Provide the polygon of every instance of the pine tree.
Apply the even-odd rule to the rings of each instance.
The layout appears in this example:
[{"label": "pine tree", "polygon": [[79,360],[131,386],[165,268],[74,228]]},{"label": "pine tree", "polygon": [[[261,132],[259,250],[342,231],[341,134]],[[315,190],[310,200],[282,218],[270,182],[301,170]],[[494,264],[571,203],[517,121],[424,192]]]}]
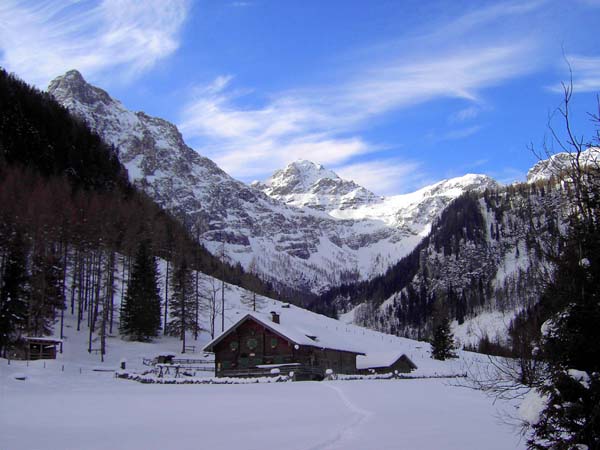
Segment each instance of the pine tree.
[{"label": "pine tree", "polygon": [[161,323],[161,300],[159,295],[158,278],[158,271],[156,261],[150,250],[150,243],[145,240],[139,243],[122,307],[120,329],[121,333],[137,341],[146,341],[158,335]]},{"label": "pine tree", "polygon": [[[565,122],[566,140],[561,142],[554,132],[554,138],[568,154],[568,165],[552,174],[565,185],[570,198],[569,232],[560,250],[552,278],[540,302],[543,309],[550,317],[542,327],[542,338],[540,353],[546,362],[548,375],[538,389],[544,398],[546,405],[533,429],[535,434],[527,441],[530,449],[579,449],[600,450],[600,326],[600,218],[600,163],[597,158],[586,162],[582,154],[586,149],[600,146],[600,115],[590,115],[596,126],[595,142],[587,143],[573,133],[570,121],[569,105],[573,88],[571,84],[564,86],[564,103],[557,111]],[[597,107],[600,112],[600,100]]]},{"label": "pine tree", "polygon": [[450,323],[447,317],[446,317],[437,324],[434,329],[433,338],[431,342],[431,351],[432,358],[439,360],[444,360],[456,357],[454,350],[455,350],[454,339],[450,327]]},{"label": "pine tree", "polygon": [[8,346],[19,333],[24,331],[27,321],[27,307],[29,299],[29,278],[26,267],[26,246],[23,238],[20,233],[17,233],[8,245],[8,251],[2,275],[2,283],[0,286],[0,355],[5,354]]},{"label": "pine tree", "polygon": [[190,331],[194,332],[195,326],[195,302],[194,287],[192,273],[186,260],[182,258],[182,261],[175,265],[171,279],[171,297],[169,306],[170,310],[169,315],[171,319],[168,324],[168,334],[175,336],[179,336],[182,342],[182,353],[185,353],[186,331]]},{"label": "pine tree", "polygon": [[546,399],[547,404],[538,423],[534,425],[534,435],[529,442],[530,449],[566,449],[577,448],[600,449],[600,326],[600,240],[598,227],[593,225],[584,229],[575,229],[564,249],[561,260],[557,266],[555,278],[548,288],[542,302],[543,306],[558,312],[545,324],[541,352],[548,365],[548,378],[539,389]]},{"label": "pine tree", "polygon": [[31,286],[31,291],[28,306],[28,333],[34,336],[40,336],[52,333],[57,311],[64,308],[65,304],[62,287],[62,262],[53,245],[48,248],[40,248],[34,254],[32,263]]}]

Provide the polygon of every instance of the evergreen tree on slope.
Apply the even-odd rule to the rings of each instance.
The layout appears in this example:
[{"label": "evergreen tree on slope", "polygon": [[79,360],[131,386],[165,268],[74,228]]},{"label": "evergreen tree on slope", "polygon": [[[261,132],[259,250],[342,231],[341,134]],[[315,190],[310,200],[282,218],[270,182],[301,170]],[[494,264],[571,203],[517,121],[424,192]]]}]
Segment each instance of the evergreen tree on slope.
[{"label": "evergreen tree on slope", "polygon": [[[597,128],[595,139],[589,144],[573,134],[570,122],[569,107],[573,86],[564,86],[564,104],[558,111],[565,123],[566,139],[562,142],[553,131],[554,140],[568,153],[568,163],[555,171],[554,176],[566,186],[570,196],[570,206],[569,231],[556,262],[556,270],[541,300],[541,306],[551,315],[542,328],[541,356],[547,364],[548,376],[537,390],[542,394],[545,405],[538,421],[533,425],[534,433],[528,442],[530,449],[555,449],[600,450],[600,161],[597,154],[600,143],[600,113],[590,115]],[[596,152],[589,158],[583,153],[590,148]]]},{"label": "evergreen tree on slope", "polygon": [[435,327],[433,337],[431,344],[432,358],[439,360],[444,360],[456,357],[454,339],[450,327],[450,323],[447,318],[443,320]]},{"label": "evergreen tree on slope", "polygon": [[447,308],[438,301],[434,309],[433,323],[434,325],[433,337],[431,343],[431,357],[438,360],[444,360],[456,357],[454,340],[449,321]]},{"label": "evergreen tree on slope", "polygon": [[57,311],[65,308],[65,300],[63,296],[62,285],[62,263],[54,245],[40,246],[34,253],[32,260],[31,289],[28,307],[28,333],[34,336],[40,336],[52,334]]},{"label": "evergreen tree on slope", "polygon": [[175,336],[179,336],[182,343],[182,353],[185,353],[186,339],[186,331],[195,331],[195,301],[193,280],[192,273],[184,257],[179,263],[175,264],[174,270],[171,279],[171,296],[169,305],[170,315],[171,319],[168,324],[168,334]]},{"label": "evergreen tree on slope", "polygon": [[122,307],[120,329],[121,333],[137,341],[146,341],[158,335],[161,323],[161,300],[159,295],[158,278],[158,271],[155,258],[151,255],[149,242],[145,240],[139,244],[132,269],[131,275]]},{"label": "evergreen tree on slope", "polygon": [[542,301],[550,308],[559,311],[543,326],[542,355],[547,362],[549,377],[539,390],[546,400],[546,406],[538,423],[534,425],[534,435],[529,442],[530,449],[580,449],[600,450],[600,230],[595,226],[588,230],[575,229],[569,239],[557,268],[555,277]]},{"label": "evergreen tree on slope", "polygon": [[8,251],[2,275],[2,282],[0,286],[0,355],[6,355],[7,347],[11,342],[20,332],[24,331],[27,321],[27,308],[29,296],[29,278],[26,267],[26,245],[20,233],[16,233],[14,237],[8,244]]}]

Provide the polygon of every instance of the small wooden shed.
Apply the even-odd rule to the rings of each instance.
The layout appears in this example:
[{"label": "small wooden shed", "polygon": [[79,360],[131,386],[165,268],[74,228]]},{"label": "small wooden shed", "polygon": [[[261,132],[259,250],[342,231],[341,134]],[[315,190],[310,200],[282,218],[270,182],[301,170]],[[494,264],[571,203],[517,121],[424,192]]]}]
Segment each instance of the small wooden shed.
[{"label": "small wooden shed", "polygon": [[405,354],[400,351],[396,352],[370,352],[363,356],[359,356],[357,359],[357,369],[360,374],[371,374],[376,373],[378,374],[396,372],[401,373],[408,373],[417,368],[417,367]]},{"label": "small wooden shed", "polygon": [[56,359],[57,351],[57,347],[62,345],[62,340],[54,338],[44,337],[25,337],[24,339],[26,343],[26,356],[28,360],[51,359]]}]

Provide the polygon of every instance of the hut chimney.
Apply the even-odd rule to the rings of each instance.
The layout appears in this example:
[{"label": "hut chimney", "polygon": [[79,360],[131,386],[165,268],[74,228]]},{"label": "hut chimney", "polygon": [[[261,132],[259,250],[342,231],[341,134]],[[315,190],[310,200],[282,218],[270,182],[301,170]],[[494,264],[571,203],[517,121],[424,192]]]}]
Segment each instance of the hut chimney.
[{"label": "hut chimney", "polygon": [[280,316],[277,312],[273,311],[271,311],[271,318],[273,323],[279,324],[280,322]]}]

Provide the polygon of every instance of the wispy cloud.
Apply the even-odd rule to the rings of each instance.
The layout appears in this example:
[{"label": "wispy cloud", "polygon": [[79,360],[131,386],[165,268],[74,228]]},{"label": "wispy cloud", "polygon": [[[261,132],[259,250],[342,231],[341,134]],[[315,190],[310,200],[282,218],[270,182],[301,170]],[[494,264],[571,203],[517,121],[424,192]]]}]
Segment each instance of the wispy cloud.
[{"label": "wispy cloud", "polygon": [[448,131],[441,132],[439,131],[432,131],[428,133],[427,137],[431,142],[436,143],[447,141],[457,140],[464,139],[477,133],[482,129],[482,125],[474,125],[474,126],[459,128]]},{"label": "wispy cloud", "polygon": [[82,1],[27,1],[3,0],[0,4],[0,64],[9,70],[15,72],[28,81],[42,87],[53,77],[73,68],[77,68],[89,76],[109,70],[119,72],[125,77],[133,77],[150,68],[177,49],[179,45],[179,33],[191,6],[187,0],[150,0],[142,2],[122,0]]},{"label": "wispy cloud", "polygon": [[574,56],[568,58],[573,74],[573,87],[576,92],[595,92],[600,91],[600,56]]},{"label": "wispy cloud", "polygon": [[235,101],[240,94],[232,89],[228,89],[232,78],[228,76],[221,76],[208,86],[196,88],[196,97],[183,109],[181,122],[179,127],[187,138],[202,143],[202,152],[214,159],[226,171],[240,178],[262,177],[285,164],[299,158],[314,160],[327,165],[336,164],[349,158],[372,150],[373,147],[358,137],[340,137],[324,130],[324,125],[332,120],[328,112],[311,103],[295,97],[282,95],[261,108],[243,109],[236,106]]},{"label": "wispy cloud", "polygon": [[[197,88],[195,97],[182,109],[180,125],[183,134],[197,146],[201,152],[212,158],[228,172],[243,179],[266,176],[274,170],[297,158],[311,159],[324,165],[344,167],[356,156],[380,150],[382,146],[378,143],[369,142],[360,136],[360,131],[370,119],[392,111],[440,98],[459,98],[478,102],[481,90],[526,72],[532,66],[522,63],[527,59],[532,47],[522,42],[511,46],[475,48],[432,54],[425,58],[407,61],[403,58],[354,71],[355,75],[346,77],[335,86],[319,86],[281,93],[274,96],[260,108],[243,108],[238,106],[240,93],[232,88],[233,79],[229,76],[218,77],[211,85]],[[478,131],[477,125],[454,132],[445,139],[458,139]]]},{"label": "wispy cloud", "polygon": [[380,160],[351,164],[339,167],[333,169],[343,178],[351,180],[379,195],[390,195],[413,191],[421,187],[429,181],[425,179],[420,163],[391,158],[391,159]]},{"label": "wispy cloud", "polygon": [[450,124],[460,123],[468,121],[475,119],[480,115],[482,111],[481,107],[477,105],[473,105],[462,109],[454,113],[447,119]]}]

